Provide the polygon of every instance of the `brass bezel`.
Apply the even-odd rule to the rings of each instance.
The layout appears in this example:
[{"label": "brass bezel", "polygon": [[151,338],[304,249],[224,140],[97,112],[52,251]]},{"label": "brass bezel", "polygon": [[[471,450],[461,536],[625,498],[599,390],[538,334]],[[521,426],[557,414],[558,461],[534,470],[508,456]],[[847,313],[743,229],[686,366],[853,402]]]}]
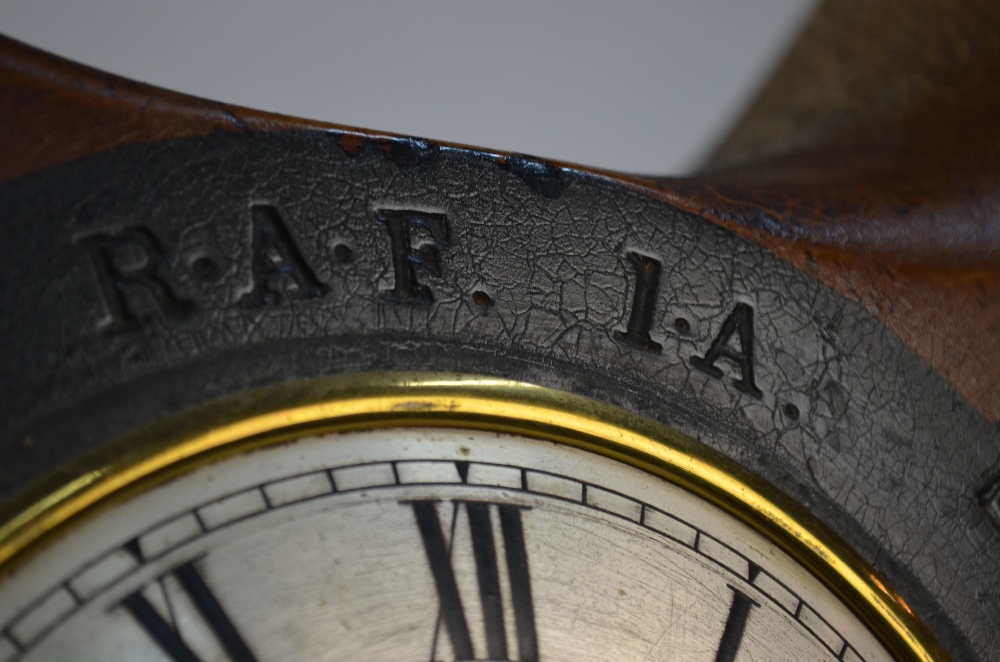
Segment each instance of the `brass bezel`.
[{"label": "brass bezel", "polygon": [[0,579],[70,527],[129,496],[204,464],[233,454],[315,433],[406,426],[470,428],[513,433],[562,443],[619,460],[678,485],[710,501],[764,535],[806,567],[854,611],[896,658],[903,661],[944,662],[950,659],[905,602],[869,564],[807,510],[748,470],[703,444],[661,424],[603,402],[544,387],[502,379],[439,373],[373,373],[302,382],[261,390],[202,406],[124,437],[49,477],[0,510]]}]

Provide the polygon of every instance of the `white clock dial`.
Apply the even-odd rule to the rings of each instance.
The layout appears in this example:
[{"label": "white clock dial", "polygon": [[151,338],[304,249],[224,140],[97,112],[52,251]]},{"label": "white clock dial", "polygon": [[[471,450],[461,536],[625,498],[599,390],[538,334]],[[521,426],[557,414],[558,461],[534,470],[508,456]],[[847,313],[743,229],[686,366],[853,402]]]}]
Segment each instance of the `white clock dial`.
[{"label": "white clock dial", "polygon": [[0,660],[100,662],[214,662],[502,660],[560,662],[651,660],[684,662],[891,660],[871,632],[817,579],[758,533],[712,505],[669,482],[604,457],[551,442],[481,431],[411,428],[328,434],[249,452],[201,468],[145,492],[93,518],[23,564],[0,587]]}]

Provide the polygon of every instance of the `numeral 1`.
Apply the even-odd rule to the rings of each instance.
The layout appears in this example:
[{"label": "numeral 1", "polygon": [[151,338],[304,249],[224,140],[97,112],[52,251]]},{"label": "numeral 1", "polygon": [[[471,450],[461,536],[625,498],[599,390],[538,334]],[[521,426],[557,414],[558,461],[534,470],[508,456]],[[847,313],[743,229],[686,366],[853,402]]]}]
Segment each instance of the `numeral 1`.
[{"label": "numeral 1", "polygon": [[759,605],[746,595],[733,588],[734,595],[716,657],[714,662],[733,662],[740,647],[748,618],[752,608]]}]

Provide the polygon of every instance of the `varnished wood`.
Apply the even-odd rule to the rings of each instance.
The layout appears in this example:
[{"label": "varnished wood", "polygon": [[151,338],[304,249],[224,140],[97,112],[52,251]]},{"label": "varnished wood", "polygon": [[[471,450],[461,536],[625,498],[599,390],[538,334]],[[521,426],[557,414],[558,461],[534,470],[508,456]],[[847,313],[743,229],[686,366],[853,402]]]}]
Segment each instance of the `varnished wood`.
[{"label": "varnished wood", "polygon": [[[601,173],[627,186],[639,189],[736,231],[864,306],[937,371],[990,422],[1000,421],[1000,136],[1000,9],[993,2],[912,2],[836,0],[826,3],[769,85],[702,174],[688,178],[653,179]],[[245,132],[343,127],[274,115],[198,99],[137,83],[79,65],[0,37],[0,111],[0,182],[127,144],[202,135],[215,131]],[[385,136],[350,129],[344,146]]]},{"label": "varnished wood", "polygon": [[3,153],[0,163],[0,182],[9,181],[39,170],[128,144],[203,135],[216,131],[245,132],[306,128],[327,129],[336,125],[302,120],[209,101],[132,81],[66,60],[0,35],[0,143]]},{"label": "varnished wood", "polygon": [[1000,124],[1000,4],[987,0],[831,0],[825,3],[751,108],[697,178],[660,180],[662,195],[675,204],[738,231],[866,307],[942,375],[992,423],[1000,420]]}]

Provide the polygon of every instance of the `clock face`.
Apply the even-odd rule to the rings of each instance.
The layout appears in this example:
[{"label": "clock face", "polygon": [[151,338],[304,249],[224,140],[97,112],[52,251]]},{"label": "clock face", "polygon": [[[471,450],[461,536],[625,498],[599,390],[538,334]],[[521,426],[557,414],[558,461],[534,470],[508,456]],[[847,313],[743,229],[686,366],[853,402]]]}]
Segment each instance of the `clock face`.
[{"label": "clock face", "polygon": [[395,428],[317,435],[254,450],[203,466],[92,516],[11,572],[0,586],[0,661],[265,662],[488,660],[567,662],[622,660],[745,661],[892,660],[869,629],[818,579],[762,535],[693,493],[627,464],[563,444],[509,434],[450,428]]}]

